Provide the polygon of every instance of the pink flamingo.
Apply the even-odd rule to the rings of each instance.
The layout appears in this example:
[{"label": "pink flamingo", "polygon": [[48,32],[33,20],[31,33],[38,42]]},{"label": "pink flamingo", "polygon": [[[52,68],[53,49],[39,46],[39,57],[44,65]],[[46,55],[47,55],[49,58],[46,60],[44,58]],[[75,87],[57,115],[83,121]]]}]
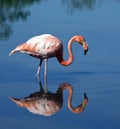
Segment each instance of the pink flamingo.
[{"label": "pink flamingo", "polygon": [[88,50],[88,45],[85,41],[84,37],[82,36],[76,35],[71,38],[68,43],[68,48],[69,58],[66,60],[64,60],[63,55],[63,45],[61,41],[56,37],[49,34],[44,34],[30,38],[27,42],[22,44],[18,46],[13,50],[11,51],[9,55],[11,55],[17,52],[20,52],[28,54],[31,56],[36,57],[34,58],[38,58],[40,59],[40,63],[37,71],[37,77],[40,73],[40,70],[43,59],[45,62],[45,66],[44,75],[46,78],[47,74],[47,62],[48,58],[55,57],[56,57],[58,61],[61,65],[66,66],[70,65],[73,61],[74,57],[72,51],[72,44],[73,42],[77,42],[82,45],[82,46],[84,50],[84,54],[86,54]]}]

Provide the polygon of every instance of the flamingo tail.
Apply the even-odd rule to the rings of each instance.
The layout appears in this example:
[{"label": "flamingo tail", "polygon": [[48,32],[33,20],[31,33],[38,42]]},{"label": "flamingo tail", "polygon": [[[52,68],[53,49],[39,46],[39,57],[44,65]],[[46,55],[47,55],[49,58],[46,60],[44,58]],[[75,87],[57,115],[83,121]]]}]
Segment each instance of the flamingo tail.
[{"label": "flamingo tail", "polygon": [[9,57],[10,56],[15,53],[18,52],[24,51],[23,50],[23,49],[25,45],[26,44],[22,44],[18,46],[9,53]]}]

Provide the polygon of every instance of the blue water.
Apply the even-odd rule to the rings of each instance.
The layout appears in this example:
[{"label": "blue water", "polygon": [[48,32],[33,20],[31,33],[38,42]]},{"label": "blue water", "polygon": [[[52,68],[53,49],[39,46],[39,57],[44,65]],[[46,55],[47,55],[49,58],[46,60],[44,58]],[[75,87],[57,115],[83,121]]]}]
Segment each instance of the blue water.
[{"label": "blue water", "polygon": [[[120,0],[114,0],[109,1],[105,0],[93,0],[89,1],[79,0],[60,0],[52,1],[48,0],[46,1],[34,0],[30,2],[24,0],[20,2],[16,0],[17,1],[2,1],[0,5],[0,89],[0,128],[5,129],[30,129],[39,128],[46,129],[50,128],[63,129],[113,129],[120,129],[120,104],[119,100],[120,96],[120,61],[119,57],[120,53],[119,49],[120,47],[120,8]],[[72,113],[67,106],[68,91],[64,91],[63,96],[64,100],[62,109],[54,115],[47,117],[45,116],[32,114],[27,109],[19,107],[9,99],[9,95],[18,98],[23,98],[39,90],[39,85],[36,76],[36,72],[39,60],[31,57],[24,54],[18,53],[12,56],[8,56],[9,52],[19,44],[24,42],[33,36],[42,34],[45,33],[49,33],[58,37],[64,43],[64,56],[67,60],[68,55],[67,50],[67,41],[74,35],[78,34],[84,36],[86,41],[89,45],[89,52],[84,56],[82,48],[76,43],[73,45],[74,61],[72,65],[68,67],[64,67],[60,65],[54,57],[48,61],[48,90],[53,93],[55,93],[61,83],[70,83],[74,90],[72,105],[76,106],[82,102],[85,91],[89,100],[84,112],[77,114]],[[41,76],[41,80],[44,84],[43,71],[44,73],[44,66],[42,66]]]}]

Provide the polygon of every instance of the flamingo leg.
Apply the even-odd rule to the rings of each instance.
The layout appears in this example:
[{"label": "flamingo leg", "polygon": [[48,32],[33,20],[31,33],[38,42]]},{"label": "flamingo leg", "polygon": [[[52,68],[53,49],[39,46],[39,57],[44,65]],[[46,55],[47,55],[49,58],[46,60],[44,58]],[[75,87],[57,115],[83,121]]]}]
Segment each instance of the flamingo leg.
[{"label": "flamingo leg", "polygon": [[38,67],[37,73],[37,77],[39,77],[40,73],[40,71],[43,59],[42,60],[41,58],[40,63]]},{"label": "flamingo leg", "polygon": [[45,59],[44,58],[45,65],[44,78],[44,84],[45,92],[47,92],[47,61],[49,60]]}]

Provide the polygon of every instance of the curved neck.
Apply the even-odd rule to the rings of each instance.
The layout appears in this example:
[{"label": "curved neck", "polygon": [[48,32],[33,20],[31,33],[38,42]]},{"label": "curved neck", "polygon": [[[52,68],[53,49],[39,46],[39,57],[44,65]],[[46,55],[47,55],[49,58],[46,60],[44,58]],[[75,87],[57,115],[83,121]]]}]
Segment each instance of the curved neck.
[{"label": "curved neck", "polygon": [[73,61],[74,58],[72,50],[72,44],[73,42],[77,42],[82,45],[83,45],[81,39],[81,37],[77,35],[75,36],[74,36],[69,40],[68,45],[68,52],[69,56],[67,60],[64,60],[63,57],[63,46],[61,46],[61,49],[57,55],[58,56],[56,56],[60,64],[66,66],[70,65]]},{"label": "curved neck", "polygon": [[64,84],[62,88],[65,89],[67,89],[69,91],[68,102],[68,107],[72,112],[77,113],[83,112],[85,107],[86,107],[86,106],[88,102],[88,100],[86,96],[84,96],[84,99],[82,103],[76,107],[73,107],[72,104],[73,91],[72,86],[71,86],[68,84]]}]

